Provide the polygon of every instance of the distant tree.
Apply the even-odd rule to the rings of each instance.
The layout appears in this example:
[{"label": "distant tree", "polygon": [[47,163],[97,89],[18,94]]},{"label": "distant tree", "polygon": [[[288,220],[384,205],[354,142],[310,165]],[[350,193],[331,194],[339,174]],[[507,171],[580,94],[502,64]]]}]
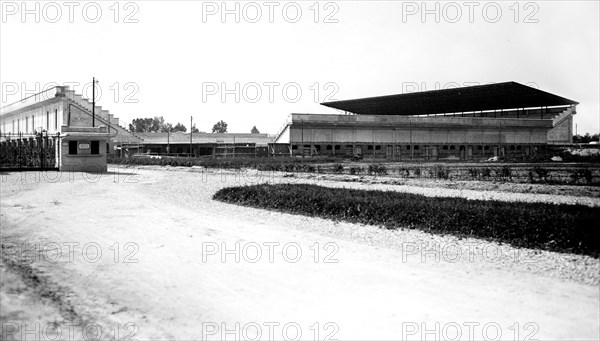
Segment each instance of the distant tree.
[{"label": "distant tree", "polygon": [[163,127],[165,124],[163,116],[157,117],[156,116],[152,118],[139,118],[133,119],[131,124],[129,124],[129,130],[132,132],[156,132],[163,131]]},{"label": "distant tree", "polygon": [[212,129],[212,133],[226,133],[227,131],[227,123],[222,120],[221,120],[214,125]]},{"label": "distant tree", "polygon": [[183,124],[179,123],[178,123],[173,127],[172,131],[175,132],[186,132],[187,130],[187,129]]},{"label": "distant tree", "polygon": [[193,124],[193,126],[191,130],[192,133],[198,133],[200,132],[197,128],[195,124]]},{"label": "distant tree", "polygon": [[260,133],[258,129],[257,129],[255,125],[251,130],[251,133],[254,134],[258,134]]},{"label": "distant tree", "polygon": [[584,136],[578,135],[574,135],[573,138],[573,142],[576,143],[588,143],[594,141],[599,141],[599,139],[600,135],[598,134],[591,135],[588,133],[587,132]]},{"label": "distant tree", "polygon": [[161,129],[162,132],[172,132],[173,130],[174,129],[172,124],[170,123],[165,123]]}]

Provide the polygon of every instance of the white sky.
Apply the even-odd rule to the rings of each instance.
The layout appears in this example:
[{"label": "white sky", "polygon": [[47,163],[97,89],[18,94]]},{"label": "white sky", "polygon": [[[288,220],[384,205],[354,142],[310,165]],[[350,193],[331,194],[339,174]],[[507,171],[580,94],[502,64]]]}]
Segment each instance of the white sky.
[{"label": "white sky", "polygon": [[[228,9],[239,6],[240,22],[236,23],[234,13],[221,18],[220,2],[180,1],[96,2],[27,2],[27,9],[33,10],[23,18],[22,1],[2,1],[0,28],[0,77],[3,105],[13,102],[53,83],[76,83],[77,93],[96,76],[103,94],[98,103],[127,123],[137,117],[164,116],[168,122],[189,124],[190,114],[200,131],[209,131],[220,118],[228,123],[230,132],[249,132],[254,124],[261,132],[276,133],[289,113],[338,113],[318,104],[334,91],[334,100],[403,93],[409,89],[429,90],[445,85],[517,81],[580,102],[575,121],[578,133],[598,133],[600,122],[599,2],[594,1],[478,2],[427,2],[427,9],[434,10],[423,19],[421,2],[380,1],[278,2],[227,2]],[[222,82],[232,91],[239,82],[239,104],[230,93],[222,102]],[[298,101],[292,104],[297,86],[303,91]],[[296,8],[303,10],[296,23],[289,23],[296,18]],[[439,7],[439,24],[435,17],[435,4]],[[337,22],[324,23],[329,14]],[[260,99],[256,95],[257,83],[262,92]],[[269,98],[269,89],[274,89],[272,104]],[[263,14],[257,19],[256,8],[260,8]],[[287,84],[287,99],[281,92]],[[96,8],[103,12],[96,19]],[[40,21],[36,22],[36,3]],[[139,103],[126,100],[128,95]],[[496,16],[497,7],[503,12]],[[463,15],[457,16],[457,7]]]}]

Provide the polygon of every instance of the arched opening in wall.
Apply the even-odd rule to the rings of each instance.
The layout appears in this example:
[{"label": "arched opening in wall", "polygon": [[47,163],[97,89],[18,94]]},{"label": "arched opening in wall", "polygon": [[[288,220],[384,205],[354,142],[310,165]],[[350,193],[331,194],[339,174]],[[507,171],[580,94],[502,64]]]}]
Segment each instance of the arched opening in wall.
[{"label": "arched opening in wall", "polygon": [[331,145],[327,145],[326,148],[327,151],[329,151],[333,150],[333,146]]},{"label": "arched opening in wall", "polygon": [[341,148],[341,146],[339,145],[335,145],[335,147],[334,147],[336,151],[340,150]]},{"label": "arched opening in wall", "polygon": [[298,146],[296,145],[292,145],[292,150],[297,150],[298,148]]},{"label": "arched opening in wall", "polygon": [[449,148],[449,146],[447,145],[443,145],[442,148],[442,150],[447,151]]},{"label": "arched opening in wall", "polygon": [[367,148],[367,150],[373,150],[373,145],[368,145]]},{"label": "arched opening in wall", "polygon": [[378,150],[381,150],[381,145],[376,145],[375,148],[376,152]]},{"label": "arched opening in wall", "polygon": [[450,145],[449,149],[453,151],[454,150],[456,149],[454,145]]},{"label": "arched opening in wall", "polygon": [[402,155],[402,146],[400,145],[396,145],[395,148],[395,152],[397,157],[400,158]]},{"label": "arched opening in wall", "polygon": [[321,145],[314,145],[314,149],[313,147],[314,152],[316,155],[320,155],[321,153]]},{"label": "arched opening in wall", "polygon": [[391,145],[387,145],[386,148],[386,158],[391,159],[395,158],[394,157],[394,153],[393,146]]},{"label": "arched opening in wall", "polygon": [[355,150],[354,152],[355,154],[360,156],[361,154],[362,156],[362,147],[361,145],[357,145],[356,147],[355,145]]},{"label": "arched opening in wall", "polygon": [[467,158],[466,151],[466,147],[464,145],[460,145],[459,148],[459,156],[461,159],[465,159]]}]

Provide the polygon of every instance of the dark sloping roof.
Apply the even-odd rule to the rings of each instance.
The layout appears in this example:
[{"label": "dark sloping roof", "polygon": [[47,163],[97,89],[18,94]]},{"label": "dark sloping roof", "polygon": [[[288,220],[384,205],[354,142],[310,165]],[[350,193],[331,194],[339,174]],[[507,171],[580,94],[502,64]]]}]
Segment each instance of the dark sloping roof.
[{"label": "dark sloping roof", "polygon": [[553,94],[514,82],[506,82],[493,84],[401,94],[322,103],[322,105],[356,114],[375,115],[411,115],[453,113],[477,111],[568,105],[575,105],[580,103]]}]

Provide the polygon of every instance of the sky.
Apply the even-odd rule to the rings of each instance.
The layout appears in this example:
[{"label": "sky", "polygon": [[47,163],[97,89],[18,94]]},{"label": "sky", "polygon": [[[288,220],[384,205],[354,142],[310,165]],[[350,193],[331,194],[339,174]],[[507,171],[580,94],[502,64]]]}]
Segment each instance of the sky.
[{"label": "sky", "polygon": [[126,124],[139,117],[163,116],[167,122],[190,125],[190,116],[200,131],[210,132],[214,123],[224,119],[230,132],[249,132],[254,125],[263,133],[277,133],[290,113],[339,113],[333,109],[322,106],[321,102],[508,81],[515,81],[580,102],[574,122],[578,133],[598,133],[600,128],[600,9],[598,1],[470,1],[460,2],[417,1],[192,1],[2,1],[0,9],[0,92],[2,106],[55,85],[67,85],[90,98],[92,77],[96,77],[100,94],[97,102]]}]

